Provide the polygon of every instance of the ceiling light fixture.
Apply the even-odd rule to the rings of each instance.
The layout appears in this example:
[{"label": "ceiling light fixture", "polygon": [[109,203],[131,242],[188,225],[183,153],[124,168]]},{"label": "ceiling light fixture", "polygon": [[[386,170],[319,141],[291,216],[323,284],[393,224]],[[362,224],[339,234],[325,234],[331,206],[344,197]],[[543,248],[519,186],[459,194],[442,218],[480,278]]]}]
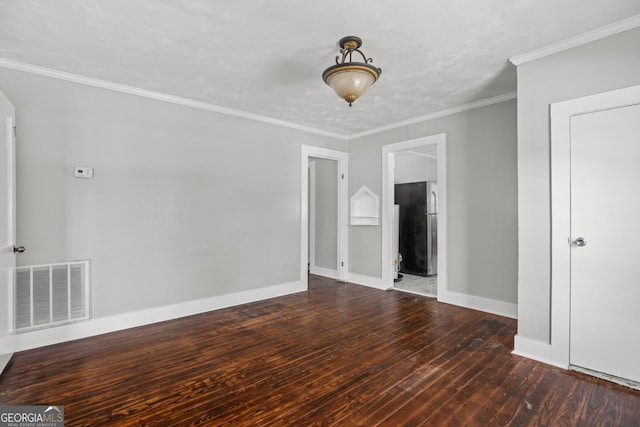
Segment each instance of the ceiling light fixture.
[{"label": "ceiling light fixture", "polygon": [[[378,79],[381,73],[381,69],[369,64],[373,60],[367,57],[358,49],[362,45],[362,41],[359,37],[353,36],[343,37],[339,42],[341,56],[336,56],[336,64],[326,69],[323,73],[322,77],[325,83],[331,87],[336,93],[340,97],[349,103],[350,108],[355,100],[364,94],[367,89]],[[353,62],[352,55],[355,52],[359,53],[365,62]]]}]

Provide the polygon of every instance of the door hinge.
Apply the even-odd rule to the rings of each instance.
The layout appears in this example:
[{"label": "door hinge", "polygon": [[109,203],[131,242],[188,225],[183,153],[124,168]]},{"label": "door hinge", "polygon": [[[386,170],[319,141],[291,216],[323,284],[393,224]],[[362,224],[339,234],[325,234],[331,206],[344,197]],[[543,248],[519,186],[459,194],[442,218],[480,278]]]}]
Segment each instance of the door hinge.
[{"label": "door hinge", "polygon": [[344,267],[344,261],[341,261],[341,267]]},{"label": "door hinge", "polygon": [[345,176],[344,174],[345,173],[341,174],[341,179],[344,180]]},{"label": "door hinge", "polygon": [[17,137],[17,128],[15,125],[13,128],[13,136],[16,137]]}]

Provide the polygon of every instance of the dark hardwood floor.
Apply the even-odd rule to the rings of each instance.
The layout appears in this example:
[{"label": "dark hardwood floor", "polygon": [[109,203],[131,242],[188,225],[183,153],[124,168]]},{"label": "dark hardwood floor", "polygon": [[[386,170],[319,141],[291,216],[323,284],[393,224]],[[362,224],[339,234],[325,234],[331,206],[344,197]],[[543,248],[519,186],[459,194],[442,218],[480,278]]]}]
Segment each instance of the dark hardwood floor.
[{"label": "dark hardwood floor", "polygon": [[309,291],[214,312],[18,353],[0,378],[0,405],[63,404],[67,426],[187,425],[294,426],[322,425],[447,426],[533,425],[640,426],[640,392],[576,373],[572,373],[510,354],[517,321],[510,319],[440,303],[431,299],[393,291],[382,291],[310,276]]}]

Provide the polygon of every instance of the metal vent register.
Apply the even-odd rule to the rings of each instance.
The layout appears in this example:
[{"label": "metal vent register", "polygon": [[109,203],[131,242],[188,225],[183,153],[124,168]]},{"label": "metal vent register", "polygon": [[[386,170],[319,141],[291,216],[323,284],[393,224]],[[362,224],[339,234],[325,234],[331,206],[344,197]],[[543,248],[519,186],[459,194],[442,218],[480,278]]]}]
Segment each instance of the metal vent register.
[{"label": "metal vent register", "polygon": [[89,307],[89,261],[80,261],[65,263],[17,267],[16,271],[15,292],[15,328],[17,332],[24,332],[29,330],[45,328],[90,318]]}]

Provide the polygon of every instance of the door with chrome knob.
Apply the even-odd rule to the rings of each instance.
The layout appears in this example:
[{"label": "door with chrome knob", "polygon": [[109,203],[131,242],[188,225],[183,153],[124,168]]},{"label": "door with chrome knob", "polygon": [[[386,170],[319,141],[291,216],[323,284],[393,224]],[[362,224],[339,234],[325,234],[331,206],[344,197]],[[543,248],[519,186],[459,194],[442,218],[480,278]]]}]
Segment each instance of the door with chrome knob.
[{"label": "door with chrome knob", "polygon": [[[640,312],[638,308],[640,267],[637,244],[640,239],[640,228],[637,223],[640,213],[640,199],[637,195],[640,187],[640,90],[636,90],[635,101],[625,101],[620,107],[600,109],[592,102],[585,106],[584,114],[576,114],[570,118],[570,216],[569,220],[570,256],[569,364],[587,370],[640,383],[640,341],[637,328],[640,323]],[[608,94],[606,104],[611,102]]]}]

